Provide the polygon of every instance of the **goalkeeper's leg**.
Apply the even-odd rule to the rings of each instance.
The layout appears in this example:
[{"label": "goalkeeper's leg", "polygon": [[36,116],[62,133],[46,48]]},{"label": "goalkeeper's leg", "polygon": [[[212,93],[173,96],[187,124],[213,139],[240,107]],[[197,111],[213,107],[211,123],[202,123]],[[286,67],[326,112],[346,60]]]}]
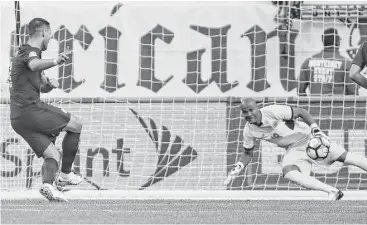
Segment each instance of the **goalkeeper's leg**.
[{"label": "goalkeeper's leg", "polygon": [[76,185],[80,183],[83,179],[82,177],[75,174],[71,171],[73,163],[79,147],[80,136],[82,128],[82,124],[80,120],[71,114],[70,121],[63,130],[67,132],[63,139],[62,146],[63,151],[61,171],[60,175],[57,180],[58,185]]},{"label": "goalkeeper's leg", "polygon": [[330,165],[336,161],[356,166],[366,171],[367,171],[367,158],[363,156],[354,154],[350,152],[348,152],[340,145],[333,143],[335,144],[332,143],[330,150],[330,159],[326,163]]},{"label": "goalkeeper's leg", "polygon": [[309,175],[311,171],[312,163],[308,160],[308,156],[306,155],[305,151],[293,150],[288,150],[283,159],[283,174],[285,178],[307,188],[315,190],[319,190],[325,192],[329,194],[329,200],[338,200],[343,197],[343,193],[336,188],[326,184]]}]

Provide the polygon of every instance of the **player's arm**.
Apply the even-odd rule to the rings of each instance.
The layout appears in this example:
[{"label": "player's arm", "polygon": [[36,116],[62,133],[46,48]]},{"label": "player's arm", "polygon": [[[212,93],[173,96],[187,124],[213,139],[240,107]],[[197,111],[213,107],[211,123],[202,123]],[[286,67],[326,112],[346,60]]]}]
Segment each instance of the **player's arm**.
[{"label": "player's arm", "polygon": [[55,87],[56,89],[59,85],[58,81],[55,79],[46,77],[43,71],[42,71],[41,75],[41,79],[40,90],[42,93],[47,93],[54,89]]},{"label": "player's arm", "polygon": [[361,74],[360,73],[362,69],[366,66],[367,43],[367,42],[364,42],[361,46],[353,60],[352,65],[349,72],[349,77],[356,83],[366,89],[367,89],[367,78]]},{"label": "player's arm", "polygon": [[322,135],[326,137],[327,139],[327,137],[321,130],[316,123],[314,119],[309,113],[309,112],[304,109],[300,108],[297,108],[285,105],[271,105],[264,108],[263,112],[277,120],[290,120],[300,118],[302,118],[304,122],[310,126],[311,127],[311,131],[314,136],[317,135]]},{"label": "player's arm", "polygon": [[244,150],[241,155],[235,166],[230,172],[227,179],[223,184],[227,185],[238,176],[243,169],[249,164],[251,160],[253,155],[254,143],[254,139],[251,134],[250,135],[249,128],[245,125],[243,136],[244,137],[243,142],[243,146]]},{"label": "player's arm", "polygon": [[358,95],[358,87],[351,79],[348,75],[348,73],[350,70],[351,66],[351,62],[348,60],[346,61],[345,76],[345,84],[346,86],[345,91],[345,95]]},{"label": "player's arm", "polygon": [[63,63],[67,60],[69,59],[68,54],[70,54],[70,52],[65,52],[60,54],[59,54],[58,58],[52,59],[41,59],[37,57],[34,57],[28,61],[28,66],[32,71],[36,71],[39,72],[50,68],[54,66],[59,65]]},{"label": "player's arm", "polygon": [[299,96],[307,96],[306,91],[307,87],[309,86],[310,78],[310,68],[308,67],[309,61],[309,59],[308,59],[302,64],[300,73],[299,82],[298,92]]},{"label": "player's arm", "polygon": [[294,119],[298,118],[302,118],[304,122],[310,126],[312,135],[315,136],[319,135],[324,136],[327,138],[328,138],[321,130],[314,119],[307,110],[300,108],[292,108],[293,114],[292,118]]}]

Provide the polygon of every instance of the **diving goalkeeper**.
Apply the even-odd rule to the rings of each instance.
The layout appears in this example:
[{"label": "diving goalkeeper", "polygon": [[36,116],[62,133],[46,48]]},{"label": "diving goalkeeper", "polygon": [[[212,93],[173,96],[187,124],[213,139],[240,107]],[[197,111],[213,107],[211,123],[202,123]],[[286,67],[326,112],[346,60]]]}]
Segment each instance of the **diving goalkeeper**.
[{"label": "diving goalkeeper", "polygon": [[[287,179],[307,188],[318,190],[328,193],[329,200],[338,200],[343,197],[343,193],[336,188],[321,182],[315,178],[310,176],[311,168],[313,161],[306,153],[308,142],[312,136],[323,136],[328,138],[319,128],[312,117],[306,110],[283,105],[272,105],[259,109],[254,99],[248,98],[243,101],[241,105],[241,110],[244,115],[247,122],[244,128],[243,135],[243,143],[244,151],[236,165],[229,174],[228,178],[225,183],[225,185],[236,178],[239,174],[250,162],[253,154],[254,144],[254,139],[260,139],[273,143],[282,148],[286,148],[286,152],[283,158],[282,167],[283,176]],[[354,165],[366,171],[367,171],[367,159],[347,152],[344,148],[337,144],[331,142],[330,152],[324,162],[329,165],[337,161]],[[301,117],[304,122],[299,121],[294,119]]]}]

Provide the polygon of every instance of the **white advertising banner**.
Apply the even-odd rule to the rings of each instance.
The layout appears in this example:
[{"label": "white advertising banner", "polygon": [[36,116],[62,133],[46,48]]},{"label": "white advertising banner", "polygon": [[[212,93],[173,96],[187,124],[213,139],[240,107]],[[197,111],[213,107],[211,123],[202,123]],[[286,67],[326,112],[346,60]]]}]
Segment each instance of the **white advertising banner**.
[{"label": "white advertising banner", "polygon": [[[294,19],[291,33],[275,30],[279,26],[274,19],[278,8],[269,2],[204,2],[200,3],[190,2],[129,2],[125,3],[105,2],[20,2],[21,34],[26,33],[24,25],[36,16],[49,20],[54,35],[47,50],[43,54],[43,58],[52,58],[67,48],[72,49],[72,56],[64,65],[47,70],[46,74],[51,77],[59,78],[60,88],[46,95],[53,97],[107,97],[218,96],[296,96],[296,81],[299,75],[300,68],[304,60],[322,49],[321,36],[324,29],[330,27],[337,28],[342,39],[340,53],[349,59],[348,50],[355,49],[365,38],[364,34],[365,26],[349,27],[337,20],[326,23],[317,20],[300,22]],[[6,82],[8,75],[9,57],[17,40],[11,35],[16,26],[13,2],[4,2],[1,9],[1,84],[2,92],[6,97],[8,90]],[[361,90],[359,95],[366,95],[365,91]]]},{"label": "white advertising banner", "polygon": [[[91,104],[57,105],[83,119],[83,127],[78,157],[74,162],[74,168],[83,175],[99,184],[102,188],[132,190],[145,189],[212,190],[227,189],[222,185],[227,173],[226,150],[227,146],[226,135],[226,111],[225,104],[220,103],[208,105],[204,103],[181,104],[164,103],[160,104]],[[22,189],[40,186],[40,172],[43,160],[36,157],[24,140],[12,130],[9,120],[4,120],[1,124],[2,133],[0,166],[1,174],[1,189],[9,190]],[[56,147],[61,148],[63,136],[61,134],[56,143]],[[77,187],[83,189],[93,187],[85,183]],[[2,109],[5,113],[7,119],[9,111],[5,111],[3,105]],[[204,109],[207,113],[201,113]]]}]

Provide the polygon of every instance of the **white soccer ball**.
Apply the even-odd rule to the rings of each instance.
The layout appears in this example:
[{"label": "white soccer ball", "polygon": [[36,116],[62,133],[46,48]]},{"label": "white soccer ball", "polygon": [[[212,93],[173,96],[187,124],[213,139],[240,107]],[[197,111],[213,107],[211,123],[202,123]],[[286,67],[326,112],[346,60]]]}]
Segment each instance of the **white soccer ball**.
[{"label": "white soccer ball", "polygon": [[320,136],[316,137],[314,137],[310,138],[306,151],[307,154],[311,159],[316,160],[321,160],[325,159],[328,155],[330,150],[330,142],[327,138]]}]

